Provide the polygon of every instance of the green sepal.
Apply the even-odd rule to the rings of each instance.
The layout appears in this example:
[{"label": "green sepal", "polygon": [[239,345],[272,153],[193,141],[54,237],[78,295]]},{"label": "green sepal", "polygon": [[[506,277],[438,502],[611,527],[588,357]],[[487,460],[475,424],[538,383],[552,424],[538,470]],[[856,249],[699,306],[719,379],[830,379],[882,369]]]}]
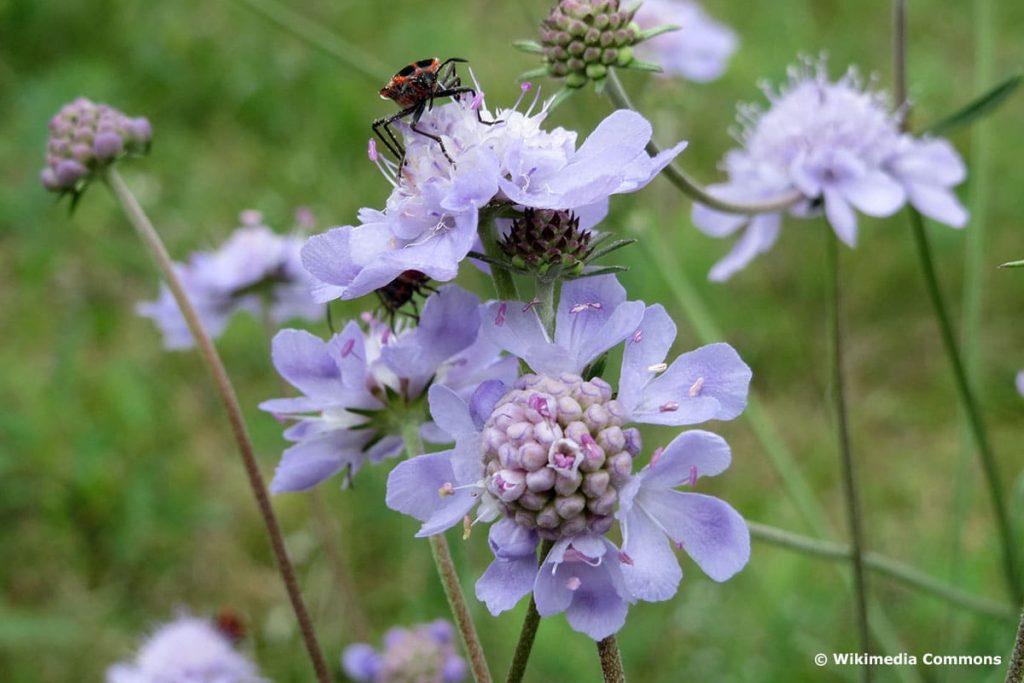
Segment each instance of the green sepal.
[{"label": "green sepal", "polygon": [[1024,260],[1020,260],[1016,261],[1012,261],[1000,265],[999,268],[1013,268],[1024,267]]},{"label": "green sepal", "polygon": [[512,43],[514,48],[527,53],[538,54],[543,54],[543,49],[542,45],[532,40],[517,40]]},{"label": "green sepal", "polygon": [[667,24],[641,31],[637,38],[637,42],[642,42],[662,34],[675,31],[680,30],[680,26],[671,24]]},{"label": "green sepal", "polygon": [[661,73],[663,70],[661,66],[655,63],[637,59],[633,59],[629,64],[623,68],[655,73]]}]

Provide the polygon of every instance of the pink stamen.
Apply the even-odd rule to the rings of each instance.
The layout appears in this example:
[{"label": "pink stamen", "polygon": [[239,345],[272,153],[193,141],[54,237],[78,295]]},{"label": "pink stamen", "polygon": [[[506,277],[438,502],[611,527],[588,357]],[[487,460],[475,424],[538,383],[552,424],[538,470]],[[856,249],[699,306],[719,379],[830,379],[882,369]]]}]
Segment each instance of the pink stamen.
[{"label": "pink stamen", "polygon": [[389,343],[391,335],[391,329],[386,327],[381,336],[381,346],[385,346]]},{"label": "pink stamen", "polygon": [[522,309],[522,312],[525,313],[532,309],[533,307],[538,305],[541,303],[539,299],[533,299],[533,300],[525,304]]},{"label": "pink stamen", "polygon": [[648,367],[647,369],[649,372],[656,373],[664,372],[668,367],[667,363],[662,362],[662,363],[655,364]]},{"label": "pink stamen", "polygon": [[690,388],[688,393],[691,398],[699,395],[704,385],[705,381],[703,377],[699,377],[693,384]]},{"label": "pink stamen", "polygon": [[674,412],[678,410],[680,404],[673,402],[669,402],[664,404],[659,407],[659,411],[663,413],[668,412]]},{"label": "pink stamen", "polygon": [[696,466],[692,465],[690,469],[689,480],[689,485],[692,487],[696,485],[698,476],[698,471]]},{"label": "pink stamen", "polygon": [[571,591],[575,591],[579,589],[582,584],[580,577],[573,576],[566,581],[566,588]]},{"label": "pink stamen", "polygon": [[643,329],[638,328],[632,337],[632,342],[639,344],[643,339]]},{"label": "pink stamen", "polygon": [[580,439],[582,447],[588,456],[596,456],[598,447],[597,443],[589,433],[584,433]]},{"label": "pink stamen", "polygon": [[497,309],[497,313],[495,319],[495,325],[500,326],[504,324],[506,317],[508,307],[506,303],[501,303]]},{"label": "pink stamen", "polygon": [[484,99],[484,94],[482,91],[478,91],[473,98],[470,105],[470,109],[474,111],[481,109]]},{"label": "pink stamen", "polygon": [[622,564],[633,566],[634,562],[632,558],[624,551],[619,551],[619,559]]},{"label": "pink stamen", "polygon": [[532,88],[533,86],[531,82],[527,81],[522,83],[520,87],[522,92],[524,93],[529,92]]},{"label": "pink stamen", "polygon": [[599,310],[603,308],[603,305],[599,302],[594,302],[592,303],[582,303],[574,305],[570,309],[570,314],[577,314],[589,310]]},{"label": "pink stamen", "polygon": [[349,339],[343,346],[340,352],[341,358],[346,358],[352,353],[355,343],[355,339]]},{"label": "pink stamen", "polygon": [[282,425],[287,423],[287,418],[283,415],[279,413],[272,413],[273,418]]},{"label": "pink stamen", "polygon": [[656,466],[660,458],[664,451],[664,447],[658,447],[654,452],[651,459],[650,465],[652,468]]},{"label": "pink stamen", "polygon": [[547,400],[541,396],[537,395],[533,395],[528,400],[528,406],[539,413],[544,418],[550,418],[551,414],[550,408]]},{"label": "pink stamen", "polygon": [[674,541],[673,543],[678,550],[685,550],[683,542],[679,541]]},{"label": "pink stamen", "polygon": [[378,161],[379,157],[375,140],[371,138],[368,141],[368,157],[371,161],[376,162]]}]

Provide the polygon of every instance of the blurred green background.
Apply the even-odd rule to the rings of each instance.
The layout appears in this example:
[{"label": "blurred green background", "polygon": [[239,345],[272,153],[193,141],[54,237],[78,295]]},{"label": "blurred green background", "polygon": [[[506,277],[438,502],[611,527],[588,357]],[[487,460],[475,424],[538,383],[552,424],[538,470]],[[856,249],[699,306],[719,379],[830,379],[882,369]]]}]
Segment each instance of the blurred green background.
[{"label": "blurred green background", "polygon": [[[156,272],[107,192],[95,186],[73,217],[38,186],[48,119],[64,102],[82,94],[152,120],[156,137],[152,156],[122,169],[177,258],[218,243],[235,227],[240,210],[254,207],[285,231],[297,206],[311,206],[320,228],[352,222],[359,206],[381,206],[390,188],[364,156],[370,120],[391,110],[375,93],[390,73],[411,60],[431,55],[469,57],[494,106],[512,102],[515,76],[536,63],[508,45],[531,34],[548,1],[432,0],[293,2],[291,7],[347,39],[381,65],[372,79],[274,25],[241,2],[110,0],[0,0],[0,586],[0,678],[4,681],[96,681],[110,662],[128,657],[142,634],[183,606],[205,615],[230,606],[251,625],[246,647],[275,681],[308,681],[311,676],[219,403],[195,354],[164,352],[153,325],[133,313],[134,303],[157,293]],[[863,220],[860,248],[843,252],[849,401],[870,547],[974,593],[1005,601],[998,546],[980,470],[962,450],[955,394],[903,216],[886,221]],[[667,273],[635,246],[620,255],[632,270],[622,278],[634,297],[664,303],[680,322],[679,352],[700,344],[669,287],[686,273],[754,372],[754,386],[822,506],[834,540],[846,537],[836,453],[827,410],[821,222],[789,222],[776,249],[724,286],[705,283],[705,273],[728,246],[691,228],[688,202],[661,179],[640,194],[616,198],[608,225],[627,234],[639,229],[677,264]],[[857,648],[843,566],[756,543],[749,567],[726,585],[713,584],[684,556],[686,580],[670,603],[635,605],[620,638],[627,672],[636,682],[853,680],[856,670],[814,667],[813,654]],[[333,480],[310,495],[275,498],[324,647],[334,668],[343,645],[365,638],[376,644],[387,627],[443,617],[446,606],[424,542],[412,539],[416,523],[383,507],[385,466],[360,473],[354,490],[341,492]],[[736,100],[758,100],[757,79],[781,80],[798,53],[830,53],[833,74],[853,62],[890,84],[889,4],[831,0],[707,1],[709,11],[738,30],[742,46],[722,80],[702,86],[626,73],[624,81],[664,142],[687,137],[686,167],[709,182],[725,149]],[[984,159],[990,179],[978,387],[1018,522],[1023,509],[1021,435],[1024,401],[1013,389],[1013,375],[1024,363],[1020,272],[996,271],[995,264],[1024,256],[1021,133],[1024,99],[1019,96],[990,119],[987,153],[966,130],[953,137],[965,156]],[[976,83],[974,2],[913,0],[910,62],[916,122],[928,122],[954,110],[991,83]],[[869,585],[897,638],[884,646],[917,654],[1009,654],[1014,624],[966,612],[872,574]],[[729,439],[735,453],[732,470],[702,488],[732,502],[747,518],[809,534],[745,420],[711,426]],[[284,445],[278,424],[255,405],[282,392],[258,321],[238,317],[218,344],[247,411],[265,474],[270,475]],[[558,618],[543,621],[527,679],[533,681],[583,681],[600,677],[593,644]],[[995,74],[1005,76],[1024,64],[1024,3],[992,2]],[[958,321],[966,233],[930,227],[944,289]],[[473,599],[478,626],[499,678],[509,662],[525,605],[495,620]],[[876,669],[877,680],[1002,681],[1003,668],[905,668]],[[608,103],[585,91],[559,109],[550,122],[588,132],[608,110]],[[467,542],[451,537],[467,592],[489,559],[483,531]],[[487,282],[465,268],[464,283],[489,294]]]}]

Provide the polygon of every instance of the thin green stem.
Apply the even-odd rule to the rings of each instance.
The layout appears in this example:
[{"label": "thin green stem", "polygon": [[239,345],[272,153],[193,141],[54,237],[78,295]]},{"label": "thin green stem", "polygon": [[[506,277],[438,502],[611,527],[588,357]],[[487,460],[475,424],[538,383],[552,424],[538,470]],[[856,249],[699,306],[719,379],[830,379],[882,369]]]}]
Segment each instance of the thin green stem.
[{"label": "thin green stem", "polygon": [[[991,159],[991,123],[983,118],[974,123],[971,132],[970,173],[970,229],[965,231],[964,281],[962,297],[963,318],[961,332],[961,341],[965,370],[968,377],[979,378],[982,362],[980,336],[984,303],[984,276],[988,266],[984,260],[992,178]],[[956,583],[960,575],[963,550],[963,534],[972,498],[972,489],[975,479],[971,464],[975,457],[969,421],[962,408],[960,414],[960,451],[957,461],[950,521],[951,537],[950,581]],[[985,92],[995,80],[995,16],[993,0],[974,0],[974,50],[975,58],[974,81],[976,92]],[[951,609],[947,618],[947,633],[950,638],[955,638],[954,623],[955,614]],[[956,651],[956,640],[946,649]]]},{"label": "thin green stem", "polygon": [[538,315],[544,328],[550,337],[554,338],[555,316],[555,294],[557,286],[557,281],[543,278],[537,278],[535,282],[535,297],[537,301],[537,309]]},{"label": "thin green stem", "polygon": [[941,292],[923,219],[920,213],[911,208],[909,212],[912,230],[927,291],[932,304],[945,350],[952,368],[958,397],[965,412],[985,476],[1002,544],[1003,569],[1010,593],[1018,604],[1023,602],[1019,580],[1017,548],[1014,542],[998,467],[977,402],[974,396],[960,355],[958,351],[952,325]]},{"label": "thin green stem", "polygon": [[615,634],[597,643],[597,648],[600,660],[604,683],[625,683],[626,678],[621,659],[621,656]]},{"label": "thin green stem", "polygon": [[[531,592],[530,601],[519,636],[511,665],[505,683],[520,683],[524,675],[536,636],[541,618],[537,609],[535,600]],[[544,540],[539,547],[538,556],[538,563],[542,564],[544,559],[553,546],[553,541]]]},{"label": "thin green stem", "polygon": [[383,84],[392,74],[393,70],[355,45],[349,43],[313,21],[295,12],[288,7],[274,0],[238,0],[246,7],[268,20],[337,59],[350,69],[361,74],[370,80]]},{"label": "thin green stem", "polygon": [[198,349],[212,376],[221,400],[227,412],[233,435],[237,444],[249,482],[274,553],[277,566],[300,628],[301,634],[319,683],[327,683],[330,679],[326,663],[316,639],[315,632],[299,588],[294,569],[287,552],[279,524],[269,500],[267,489],[256,460],[253,447],[235,391],[217,351],[204,329],[196,311],[182,285],[169,254],[153,225],[115,168],[111,167],[103,177],[144,244],[155,260],[196,342]]},{"label": "thin green stem", "polygon": [[[509,271],[492,263],[490,266],[491,274],[498,300],[517,301],[521,299],[514,279]],[[498,231],[494,219],[482,213],[480,220],[480,228],[479,233],[484,249],[484,253],[493,260],[501,260],[503,256],[498,241]]]},{"label": "thin green stem", "polygon": [[[852,566],[857,625],[861,651],[867,653],[872,652],[869,632],[866,581],[864,567],[864,538],[859,497],[859,487],[851,448],[844,386],[840,273],[838,238],[830,228],[826,228],[826,260],[828,272],[826,279],[830,340],[831,397],[836,428],[842,478],[851,542],[850,560]],[[870,667],[862,667],[861,672],[862,681],[870,681]]]},{"label": "thin green stem", "polygon": [[[910,588],[941,598],[953,606],[973,611],[983,615],[1010,621],[1016,620],[1016,613],[1011,607],[994,600],[972,595],[906,564],[872,552],[868,552],[864,554],[864,566],[875,573],[895,580]],[[771,526],[747,521],[752,538],[785,549],[823,559],[849,561],[853,553],[849,545],[809,537]]]},{"label": "thin green stem", "polygon": [[[486,658],[461,587],[449,546],[443,534],[437,534],[428,538],[433,558],[450,608],[470,663],[470,668],[476,683],[490,683],[492,680]],[[425,452],[419,432],[419,423],[409,423],[403,431],[402,435],[408,457],[414,457]]]},{"label": "thin green stem", "polygon": [[1024,680],[1024,611],[1022,611],[1019,625],[1009,667],[1007,672],[1006,683],[1022,683]]},{"label": "thin green stem", "polygon": [[[744,203],[728,202],[712,195],[699,183],[673,162],[667,165],[663,171],[666,177],[682,192],[694,200],[711,208],[724,212],[742,214],[754,214],[784,210],[796,204],[802,197],[799,192],[793,191],[767,201]],[[618,78],[614,69],[610,69],[606,81],[605,92],[616,107],[637,111]],[[654,157],[662,151],[652,139],[646,146],[647,152]]]}]

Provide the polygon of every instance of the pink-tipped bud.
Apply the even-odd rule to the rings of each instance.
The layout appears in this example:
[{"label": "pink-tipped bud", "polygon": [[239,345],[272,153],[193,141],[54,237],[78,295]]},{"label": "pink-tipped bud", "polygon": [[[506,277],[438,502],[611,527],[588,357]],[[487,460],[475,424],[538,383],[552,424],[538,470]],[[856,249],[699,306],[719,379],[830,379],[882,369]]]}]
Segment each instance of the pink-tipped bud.
[{"label": "pink-tipped bud", "polygon": [[116,133],[111,131],[98,133],[94,140],[92,150],[97,158],[104,161],[113,158],[122,152],[124,148],[124,143],[121,137]]}]

